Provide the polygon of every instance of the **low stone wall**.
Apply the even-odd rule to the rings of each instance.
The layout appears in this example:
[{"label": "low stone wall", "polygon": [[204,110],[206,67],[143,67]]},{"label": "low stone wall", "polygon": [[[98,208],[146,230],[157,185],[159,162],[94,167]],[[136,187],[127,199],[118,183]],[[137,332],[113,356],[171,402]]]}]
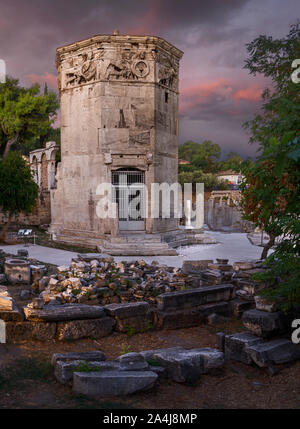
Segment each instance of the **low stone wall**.
[{"label": "low stone wall", "polygon": [[[114,331],[127,333],[131,335],[138,332],[145,332],[152,329],[175,329],[194,326],[206,322],[208,316],[213,313],[229,316],[232,312],[229,302],[234,298],[234,287],[230,285],[220,285],[215,287],[196,289],[163,294],[159,297],[161,301],[157,308],[152,307],[146,302],[139,302],[119,304],[111,304],[106,306],[79,304],[50,305],[43,308],[35,308],[25,307],[23,311],[17,308],[5,289],[0,290],[0,319],[5,320],[7,343],[13,343],[28,340],[34,340],[45,341],[54,339],[61,340],[76,340],[84,338],[101,338],[109,335]],[[39,305],[38,299],[33,304]]]}]

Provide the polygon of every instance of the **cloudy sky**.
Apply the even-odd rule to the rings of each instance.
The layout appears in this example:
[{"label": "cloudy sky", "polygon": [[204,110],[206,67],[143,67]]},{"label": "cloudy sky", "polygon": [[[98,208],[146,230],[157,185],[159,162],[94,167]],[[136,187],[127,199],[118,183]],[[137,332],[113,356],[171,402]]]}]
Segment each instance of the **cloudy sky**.
[{"label": "cloudy sky", "polygon": [[245,121],[252,118],[254,114],[260,107],[260,98],[262,90],[269,83],[260,76],[252,77],[243,67],[247,54],[245,44],[261,34],[283,37],[288,33],[290,25],[300,18],[300,0],[117,0],[0,0],[0,58],[5,60],[8,74],[19,78],[23,85],[28,85],[37,81],[42,84],[47,81],[49,87],[56,89],[55,49],[59,46],[98,34],[111,34],[115,28],[122,34],[144,34],[161,36],[184,51],[180,72],[180,144],[189,139],[200,142],[208,138],[222,147],[223,156],[233,150],[245,156],[255,154],[255,147],[248,145],[248,137],[241,125]]}]

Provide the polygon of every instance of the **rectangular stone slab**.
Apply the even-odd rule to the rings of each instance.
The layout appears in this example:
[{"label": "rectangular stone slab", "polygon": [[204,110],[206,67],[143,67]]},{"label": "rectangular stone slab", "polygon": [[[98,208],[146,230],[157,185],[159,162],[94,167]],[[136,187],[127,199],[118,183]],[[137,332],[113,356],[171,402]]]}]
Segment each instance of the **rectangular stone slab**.
[{"label": "rectangular stone slab", "polygon": [[286,339],[279,339],[271,341],[254,344],[248,347],[248,352],[251,358],[258,366],[262,367],[266,367],[273,364],[281,364],[291,362],[300,359],[300,347],[294,344],[290,341]]},{"label": "rectangular stone slab", "polygon": [[43,323],[35,322],[12,322],[8,321],[10,322],[6,322],[6,339],[7,343],[15,343],[22,342],[26,340],[48,341],[54,339],[56,331],[56,323],[49,323],[41,322]]},{"label": "rectangular stone slab", "polygon": [[21,322],[24,320],[24,316],[23,315],[20,311],[16,309],[11,311],[3,310],[0,307],[0,319],[6,322]]},{"label": "rectangular stone slab", "polygon": [[183,291],[179,291],[167,293],[162,294],[157,297],[158,305],[159,310],[190,308],[191,307],[207,304],[214,302],[224,301],[228,301],[234,297],[234,289],[233,285],[229,284],[207,287]]},{"label": "rectangular stone slab", "polygon": [[42,309],[33,309],[28,307],[24,308],[24,312],[27,319],[33,321],[42,321],[47,322],[58,321],[77,320],[90,319],[94,319],[101,318],[105,316],[105,312],[103,306],[94,306],[83,304],[65,304],[63,305],[47,306]]},{"label": "rectangular stone slab", "polygon": [[73,377],[73,388],[74,392],[90,396],[119,396],[131,394],[143,390],[151,388],[157,380],[158,375],[151,371],[105,371],[103,372],[74,372]]},{"label": "rectangular stone slab", "polygon": [[53,354],[51,361],[51,363],[53,366],[59,361],[67,362],[70,361],[76,361],[76,360],[88,362],[91,361],[95,362],[98,361],[105,361],[106,359],[105,354],[100,350],[97,351],[83,352],[58,353]]},{"label": "rectangular stone slab", "polygon": [[148,303],[146,302],[132,302],[134,303],[116,304],[111,304],[107,305],[104,307],[107,312],[112,316],[116,316],[120,319],[126,319],[138,316],[142,316],[146,315],[149,311],[150,307]]},{"label": "rectangular stone slab", "polygon": [[100,319],[93,319],[77,320],[61,322],[57,323],[57,338],[60,340],[76,340],[84,338],[91,338],[95,339],[104,337],[108,335],[112,332],[116,322],[113,318],[109,317],[105,317]]}]

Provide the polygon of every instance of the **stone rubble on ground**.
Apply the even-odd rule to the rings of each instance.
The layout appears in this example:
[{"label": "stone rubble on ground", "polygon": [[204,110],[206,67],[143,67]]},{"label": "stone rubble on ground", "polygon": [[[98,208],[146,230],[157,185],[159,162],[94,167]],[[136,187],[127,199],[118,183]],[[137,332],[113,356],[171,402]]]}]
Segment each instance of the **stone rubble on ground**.
[{"label": "stone rubble on ground", "polygon": [[52,363],[57,381],[63,384],[73,384],[73,392],[93,396],[121,396],[152,388],[159,379],[167,378],[179,383],[196,383],[202,375],[224,367],[224,354],[216,349],[204,348],[187,350],[182,347],[174,347],[165,349],[149,350],[138,353],[134,352],[124,354],[112,361],[107,361],[102,351],[77,353],[53,354]]}]

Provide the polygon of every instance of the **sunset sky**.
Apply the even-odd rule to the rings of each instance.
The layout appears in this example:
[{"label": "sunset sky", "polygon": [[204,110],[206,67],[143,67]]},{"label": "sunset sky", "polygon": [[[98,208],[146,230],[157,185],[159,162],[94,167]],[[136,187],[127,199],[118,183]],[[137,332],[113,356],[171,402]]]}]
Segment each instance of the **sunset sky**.
[{"label": "sunset sky", "polygon": [[260,76],[252,77],[243,67],[247,54],[245,45],[261,34],[283,37],[288,33],[290,25],[300,18],[300,0],[294,0],[133,0],[0,0],[0,58],[5,59],[8,75],[19,78],[22,84],[27,85],[37,81],[42,84],[47,81],[48,87],[57,90],[55,62],[55,50],[59,46],[98,34],[111,34],[115,28],[122,34],[137,34],[156,35],[164,38],[184,51],[180,72],[180,143],[190,139],[200,142],[208,138],[221,146],[223,155],[233,150],[245,156],[255,154],[255,147],[248,145],[248,136],[242,128],[242,122],[252,118],[261,105],[260,99],[262,90],[269,83]]}]

